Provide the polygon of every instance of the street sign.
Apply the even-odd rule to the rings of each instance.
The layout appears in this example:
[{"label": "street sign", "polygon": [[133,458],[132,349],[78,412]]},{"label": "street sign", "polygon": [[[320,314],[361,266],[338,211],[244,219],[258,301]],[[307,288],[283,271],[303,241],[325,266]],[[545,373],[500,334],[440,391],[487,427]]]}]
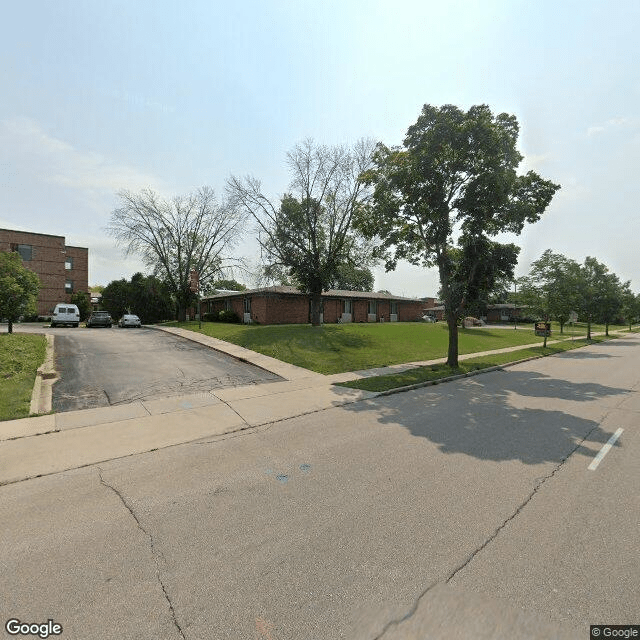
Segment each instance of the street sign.
[{"label": "street sign", "polygon": [[535,335],[543,337],[547,336],[547,337],[551,335],[551,323],[547,322],[535,322]]}]

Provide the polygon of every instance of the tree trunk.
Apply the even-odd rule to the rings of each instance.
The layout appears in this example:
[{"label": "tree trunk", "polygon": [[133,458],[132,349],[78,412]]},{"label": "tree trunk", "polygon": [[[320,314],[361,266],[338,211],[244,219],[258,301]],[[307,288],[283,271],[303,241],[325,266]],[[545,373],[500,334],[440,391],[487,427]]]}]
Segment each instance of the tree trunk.
[{"label": "tree trunk", "polygon": [[591,319],[589,318],[587,322],[587,340],[590,341],[591,341]]},{"label": "tree trunk", "polygon": [[321,292],[313,292],[310,299],[311,305],[311,322],[312,326],[321,326],[321,321],[320,317],[322,310],[322,297]]},{"label": "tree trunk", "polygon": [[13,324],[12,320],[9,319],[8,322],[8,332],[10,335],[13,331]]},{"label": "tree trunk", "polygon": [[449,339],[448,352],[447,365],[452,368],[458,368],[458,334],[457,317],[451,314],[447,314],[447,321],[449,332]]},{"label": "tree trunk", "polygon": [[565,323],[562,321],[560,321],[560,333],[563,334],[563,328]]},{"label": "tree trunk", "polygon": [[609,324],[607,321],[605,324],[605,335],[608,336],[609,336]]}]

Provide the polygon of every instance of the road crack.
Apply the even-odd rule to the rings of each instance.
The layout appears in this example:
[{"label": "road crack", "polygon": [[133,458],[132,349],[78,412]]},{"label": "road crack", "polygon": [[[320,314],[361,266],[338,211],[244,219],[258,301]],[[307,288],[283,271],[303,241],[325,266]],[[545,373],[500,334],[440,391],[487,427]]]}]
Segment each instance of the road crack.
[{"label": "road crack", "polygon": [[154,538],[142,525],[139,519],[134,511],[121,492],[116,488],[104,480],[103,470],[97,466],[100,482],[118,496],[123,505],[128,511],[134,520],[138,528],[148,539],[152,556],[154,560],[157,580],[167,601],[173,622],[181,638],[185,640],[185,635],[177,619],[175,610],[172,602],[162,578],[159,561],[159,555],[163,555],[156,549]]},{"label": "road crack", "polygon": [[[588,431],[568,454],[563,457],[550,473],[537,479],[534,488],[509,517],[505,519],[485,541],[469,554],[467,558],[459,565],[444,579],[444,583],[449,584],[455,577],[459,573],[467,567],[479,553],[483,551],[525,508],[548,480],[554,477],[566,462],[584,443],[600,425],[596,424],[593,428]],[[391,627],[397,627],[415,614],[423,598],[436,586],[443,581],[437,580],[424,589],[417,597],[408,612],[400,618],[388,621],[381,631],[373,640],[381,640]]]}]

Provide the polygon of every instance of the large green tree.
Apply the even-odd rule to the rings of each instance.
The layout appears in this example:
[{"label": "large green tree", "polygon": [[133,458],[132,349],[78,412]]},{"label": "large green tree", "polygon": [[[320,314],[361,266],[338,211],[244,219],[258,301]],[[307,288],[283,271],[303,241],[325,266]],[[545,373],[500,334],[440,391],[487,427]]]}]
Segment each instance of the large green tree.
[{"label": "large green tree", "polygon": [[578,312],[581,302],[579,294],[580,272],[580,265],[575,261],[560,254],[554,253],[549,249],[542,253],[540,258],[532,263],[529,274],[519,280],[520,290],[518,294],[518,301],[526,305],[541,319],[546,321],[553,320],[559,322],[561,334],[572,312]]},{"label": "large green tree", "polygon": [[124,279],[113,281],[105,287],[100,305],[110,312],[113,318],[117,319],[126,313],[133,313],[139,316],[142,322],[147,324],[174,318],[175,304],[169,287],[155,276],[146,276],[141,273],[137,273],[132,276],[131,281]]},{"label": "large green tree", "polygon": [[516,172],[523,157],[516,148],[519,130],[516,118],[505,113],[494,116],[487,105],[472,106],[466,113],[452,104],[438,107],[425,105],[416,123],[409,128],[402,147],[388,147],[380,143],[374,156],[374,167],[362,176],[365,183],[374,186],[373,203],[359,211],[358,226],[367,237],[379,239],[387,270],[394,270],[399,260],[406,260],[413,264],[438,268],[441,287],[440,296],[444,303],[449,332],[448,365],[454,367],[458,365],[458,335],[457,322],[480,289],[513,273],[517,252],[514,247],[508,248],[491,239],[503,232],[519,234],[526,223],[536,222],[548,206],[559,186],[530,171],[523,175]]},{"label": "large green tree", "polygon": [[28,315],[36,313],[36,303],[41,281],[36,274],[24,267],[21,256],[16,252],[2,252],[0,254],[0,319],[6,318],[8,322],[8,332],[12,334],[13,324],[21,315]]},{"label": "large green tree", "polygon": [[[593,257],[588,256],[580,267],[579,293],[581,302],[579,314],[587,321],[587,340],[591,340],[591,326],[593,322],[603,321],[607,323],[607,335],[608,333],[608,318],[615,303],[615,282],[607,266]],[[620,291],[620,302],[619,309],[622,305],[622,295]]]},{"label": "large green tree", "polygon": [[374,276],[370,269],[365,267],[361,268],[351,264],[345,264],[338,267],[335,278],[329,284],[330,289],[367,292],[373,290],[374,284]]},{"label": "large green tree", "polygon": [[185,320],[187,308],[195,303],[195,295],[191,289],[190,277],[193,270],[198,272],[201,287],[206,289],[207,285],[235,262],[230,253],[237,243],[242,228],[243,214],[228,201],[219,202],[211,188],[205,186],[187,196],[165,200],[151,190],[142,190],[138,195],[125,190],[119,192],[120,206],[113,211],[107,230],[124,249],[126,254],[138,253],[153,273],[169,286],[177,304],[179,319]]},{"label": "large green tree", "polygon": [[311,295],[311,324],[319,326],[322,307],[322,292],[330,288],[337,277],[341,266],[347,264],[368,267],[371,256],[370,248],[353,229],[354,214],[367,198],[369,192],[359,177],[370,165],[373,144],[362,140],[351,148],[321,146],[308,139],[286,155],[292,178],[288,192],[276,203],[263,194],[259,181],[252,177],[241,179],[232,176],[228,182],[228,191],[233,201],[252,216],[257,224],[266,276],[279,275],[297,283],[300,289]]}]

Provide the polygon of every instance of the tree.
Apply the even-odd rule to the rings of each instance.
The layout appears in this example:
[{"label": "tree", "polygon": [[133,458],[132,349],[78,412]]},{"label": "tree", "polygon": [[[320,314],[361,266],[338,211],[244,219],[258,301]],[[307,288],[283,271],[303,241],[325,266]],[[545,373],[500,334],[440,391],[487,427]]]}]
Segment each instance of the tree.
[{"label": "tree", "polygon": [[0,251],[0,318],[6,318],[8,322],[8,333],[13,333],[13,324],[20,316],[36,313],[36,301],[41,284],[37,275],[23,266],[22,257],[16,252],[8,252]]},{"label": "tree", "polygon": [[555,320],[559,322],[561,333],[573,310],[577,312],[581,304],[579,294],[580,267],[577,262],[562,255],[554,253],[549,249],[544,252],[540,258],[532,263],[529,274],[519,280],[520,289],[519,296],[519,302],[529,306],[543,321]]},{"label": "tree", "polygon": [[347,263],[339,266],[334,279],[328,284],[330,289],[366,292],[372,291],[374,284],[374,276],[370,269],[366,268],[359,268],[353,265]]},{"label": "tree", "polygon": [[517,251],[516,245],[502,245],[490,239],[502,232],[520,233],[525,223],[536,222],[548,206],[559,186],[531,172],[518,176],[516,169],[523,158],[516,148],[519,129],[516,117],[507,114],[493,115],[486,105],[474,106],[466,113],[451,104],[438,108],[425,104],[416,123],[409,128],[402,147],[389,148],[379,143],[374,158],[374,167],[362,176],[365,183],[374,186],[372,205],[359,210],[357,226],[369,238],[379,238],[378,255],[384,258],[387,271],[395,269],[398,261],[404,259],[415,265],[438,268],[441,287],[440,296],[444,303],[449,332],[448,365],[455,368],[458,363],[458,321],[468,304],[503,277],[512,277]]},{"label": "tree", "polygon": [[640,294],[634,294],[630,288],[630,283],[626,282],[623,288],[623,305],[622,312],[626,321],[629,325],[630,332],[633,324],[637,322],[640,317]]},{"label": "tree", "polygon": [[195,297],[190,288],[190,275],[193,269],[198,272],[201,287],[206,288],[213,279],[218,278],[223,270],[231,265],[232,260],[228,253],[236,244],[241,230],[242,214],[229,202],[218,203],[212,189],[206,186],[185,197],[175,197],[169,201],[163,200],[149,188],[136,195],[124,190],[118,193],[122,205],[113,211],[107,230],[125,250],[125,254],[138,253],[152,272],[167,284],[176,300],[179,320],[185,320],[187,308],[194,302]]},{"label": "tree", "polygon": [[615,274],[610,273],[608,267],[593,257],[587,257],[580,269],[579,291],[581,298],[581,312],[587,320],[587,340],[591,340],[591,325],[595,320],[606,324],[606,332],[608,336],[608,325],[621,310],[623,303],[623,291],[618,278]]},{"label": "tree", "polygon": [[240,179],[233,176],[228,180],[228,191],[233,201],[252,216],[258,227],[258,238],[267,272],[285,274],[299,284],[299,289],[310,294],[312,324],[319,327],[322,304],[322,292],[327,290],[338,276],[340,267],[345,264],[368,266],[371,261],[371,248],[353,231],[354,212],[367,200],[368,191],[360,179],[360,174],[370,166],[373,143],[362,140],[352,148],[320,146],[308,139],[288,153],[287,158],[292,175],[289,191],[275,204],[262,193],[260,182],[252,177]]},{"label": "tree", "polygon": [[175,306],[169,287],[153,275],[147,277],[141,273],[136,273],[132,277],[130,282],[125,279],[113,281],[105,287],[102,298],[102,306],[106,308],[115,319],[126,313],[134,313],[139,316],[143,323],[148,324],[168,319],[173,318]]},{"label": "tree", "polygon": [[91,311],[91,304],[89,296],[86,292],[77,292],[72,295],[70,301],[78,307],[80,315],[80,320],[85,321],[89,315]]},{"label": "tree", "polygon": [[232,291],[243,291],[247,289],[245,285],[240,283],[235,280],[231,279],[222,279],[216,281],[211,284],[211,289],[218,289]]}]

